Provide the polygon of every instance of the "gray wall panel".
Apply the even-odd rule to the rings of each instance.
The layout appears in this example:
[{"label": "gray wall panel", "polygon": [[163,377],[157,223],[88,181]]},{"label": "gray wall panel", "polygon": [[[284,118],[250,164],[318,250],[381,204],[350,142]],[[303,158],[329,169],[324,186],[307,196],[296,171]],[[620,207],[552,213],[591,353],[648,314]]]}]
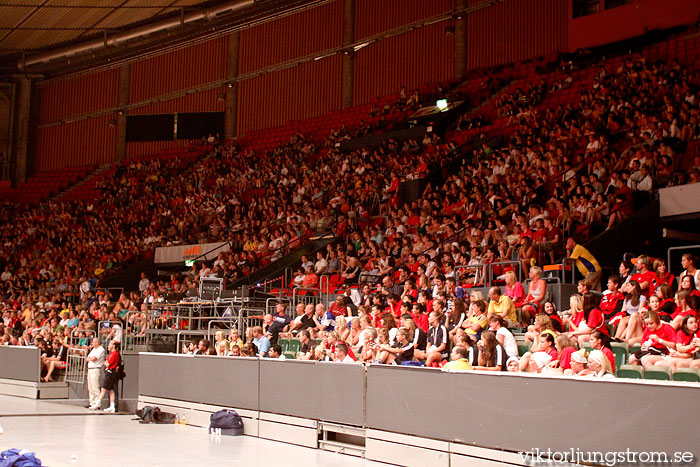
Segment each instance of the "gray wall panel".
[{"label": "gray wall panel", "polygon": [[452,434],[446,422],[450,408],[447,398],[447,381],[441,378],[441,370],[434,369],[393,366],[372,365],[367,368],[367,395],[366,423],[367,427],[440,439],[450,439]]},{"label": "gray wall panel", "polygon": [[258,404],[258,359],[214,357],[180,356],[169,354],[157,354],[141,353],[139,367],[139,394],[196,402],[235,407],[244,409],[257,410]]},{"label": "gray wall panel", "polygon": [[364,369],[362,365],[325,362],[264,360],[260,360],[260,410],[262,411],[329,421],[351,425],[361,426],[363,422],[364,390]]},{"label": "gray wall panel", "polygon": [[[535,448],[565,451],[575,448],[585,451],[617,452],[628,449],[638,452],[697,452],[700,441],[699,430],[685,431],[682,427],[697,426],[696,400],[700,395],[700,386],[673,383],[653,385],[622,380],[604,381],[578,380],[504,374],[462,373],[444,373],[428,369],[372,366],[367,371],[367,427],[513,451],[527,451]],[[646,429],[653,426],[654,436],[629,436],[630,433],[652,433]]]},{"label": "gray wall panel", "polygon": [[121,386],[122,392],[119,397],[134,399],[138,397],[139,364],[140,359],[138,353],[128,353],[124,352],[123,357],[125,367],[126,377],[123,381],[122,388]]},{"label": "gray wall panel", "polygon": [[40,372],[40,353],[38,348],[34,347],[0,346],[0,378],[11,379],[34,382],[39,382]]}]

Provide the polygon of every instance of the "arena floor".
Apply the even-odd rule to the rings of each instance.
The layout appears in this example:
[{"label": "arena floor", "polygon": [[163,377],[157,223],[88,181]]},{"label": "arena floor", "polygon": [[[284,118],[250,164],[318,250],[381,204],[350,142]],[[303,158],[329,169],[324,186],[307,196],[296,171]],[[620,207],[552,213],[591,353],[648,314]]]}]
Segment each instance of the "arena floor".
[{"label": "arena floor", "polygon": [[219,465],[224,466],[316,466],[333,467],[384,466],[388,465],[349,456],[281,443],[248,436],[211,438],[204,429],[194,426],[139,424],[134,415],[113,415],[92,412],[84,408],[61,403],[0,395],[0,426],[4,430],[0,437],[0,452],[14,447],[34,452],[45,466],[177,466]]}]

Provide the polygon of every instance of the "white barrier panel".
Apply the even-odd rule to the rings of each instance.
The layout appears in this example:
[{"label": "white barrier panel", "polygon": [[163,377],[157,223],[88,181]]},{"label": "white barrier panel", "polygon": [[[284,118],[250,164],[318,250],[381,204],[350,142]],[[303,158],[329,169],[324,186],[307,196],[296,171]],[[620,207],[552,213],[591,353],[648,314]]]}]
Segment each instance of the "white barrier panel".
[{"label": "white barrier panel", "polygon": [[700,205],[698,201],[700,198],[700,182],[693,184],[664,188],[659,190],[660,212],[660,217],[668,217],[687,214],[700,213]]}]

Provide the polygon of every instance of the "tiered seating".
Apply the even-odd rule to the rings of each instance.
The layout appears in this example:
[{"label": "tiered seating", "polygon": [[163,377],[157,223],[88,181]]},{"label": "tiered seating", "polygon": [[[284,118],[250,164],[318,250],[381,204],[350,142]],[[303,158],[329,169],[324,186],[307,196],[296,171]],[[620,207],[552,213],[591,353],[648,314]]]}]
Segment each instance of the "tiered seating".
[{"label": "tiered seating", "polygon": [[94,170],[94,166],[80,166],[78,167],[70,167],[52,172],[44,172],[28,178],[25,182],[21,183],[15,188],[5,188],[0,190],[0,199],[4,199],[21,204],[36,204],[46,200],[64,190],[86,176]]},{"label": "tiered seating", "polygon": [[67,191],[58,199],[65,202],[72,202],[76,201],[87,202],[93,202],[99,199],[101,195],[99,188],[100,182],[110,178],[114,175],[116,168],[120,165],[125,166],[138,161],[148,161],[156,159],[164,160],[176,158],[186,163],[194,161],[211,151],[211,147],[206,147],[182,148],[164,150],[154,154],[129,158],[126,159],[120,163],[113,164],[102,170],[97,170],[93,175]]}]

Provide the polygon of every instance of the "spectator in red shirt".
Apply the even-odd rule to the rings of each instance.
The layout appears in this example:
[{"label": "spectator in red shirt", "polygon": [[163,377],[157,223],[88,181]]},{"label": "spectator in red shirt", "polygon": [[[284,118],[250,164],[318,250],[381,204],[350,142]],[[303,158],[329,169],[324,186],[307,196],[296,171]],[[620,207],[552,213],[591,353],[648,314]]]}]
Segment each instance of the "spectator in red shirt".
[{"label": "spectator in red shirt", "polygon": [[678,288],[678,284],[676,279],[674,275],[667,270],[667,266],[665,260],[661,259],[656,259],[653,264],[653,268],[656,275],[657,286],[664,284],[670,285],[669,286],[674,293]]},{"label": "spectator in red shirt", "polygon": [[102,400],[109,390],[110,406],[104,411],[113,413],[116,411],[115,404],[115,393],[114,389],[119,380],[118,369],[119,364],[121,361],[121,356],[119,351],[120,347],[120,342],[113,340],[108,344],[109,355],[105,362],[105,376],[100,395],[100,396],[89,409],[96,410],[100,408]]},{"label": "spectator in red shirt", "polygon": [[615,359],[614,354],[610,345],[610,340],[609,336],[599,331],[592,331],[589,341],[590,347],[595,350],[599,350],[603,352],[609,360],[611,366],[611,370],[614,374],[615,370]]},{"label": "spectator in red shirt", "polygon": [[302,283],[302,288],[316,288],[318,285],[318,280],[319,280],[318,276],[314,271],[313,267],[309,266],[306,269],[306,273],[304,276]]},{"label": "spectator in red shirt", "polygon": [[345,304],[345,295],[338,295],[333,303],[329,307],[328,311],[332,313],[336,316],[347,316],[347,308]]},{"label": "spectator in red shirt", "polygon": [[643,295],[648,299],[651,293],[654,293],[656,286],[656,274],[651,269],[651,263],[649,257],[645,255],[642,255],[637,258],[636,265],[638,272],[632,276],[631,280],[635,280],[639,283]]},{"label": "spectator in red shirt", "polygon": [[700,360],[696,358],[697,352],[700,351],[700,337],[698,334],[698,320],[696,316],[692,315],[688,315],[683,320],[681,327],[676,334],[676,349],[670,351],[669,355],[671,358],[661,360],[656,362],[654,366],[659,366],[670,367],[674,372],[676,368],[687,368],[695,364],[700,365]]},{"label": "spectator in red shirt", "polygon": [[582,318],[577,324],[577,329],[568,333],[569,337],[576,340],[581,347],[588,342],[593,331],[598,330],[607,335],[608,331],[602,312],[597,306],[597,302],[595,296],[591,293],[586,293],[583,297],[583,309]]},{"label": "spectator in red shirt", "polygon": [[622,283],[622,278],[618,275],[612,275],[608,278],[607,287],[608,293],[604,294],[599,306],[600,309],[603,314],[606,321],[610,322],[615,316],[622,315],[622,307],[624,300],[624,295],[618,290]]},{"label": "spectator in red shirt", "polygon": [[643,333],[641,350],[632,355],[630,359],[630,364],[640,364],[646,368],[653,365],[658,361],[662,360],[671,350],[675,350],[676,346],[676,332],[669,324],[661,322],[659,315],[655,310],[649,310],[644,317],[644,324],[645,328]]}]

